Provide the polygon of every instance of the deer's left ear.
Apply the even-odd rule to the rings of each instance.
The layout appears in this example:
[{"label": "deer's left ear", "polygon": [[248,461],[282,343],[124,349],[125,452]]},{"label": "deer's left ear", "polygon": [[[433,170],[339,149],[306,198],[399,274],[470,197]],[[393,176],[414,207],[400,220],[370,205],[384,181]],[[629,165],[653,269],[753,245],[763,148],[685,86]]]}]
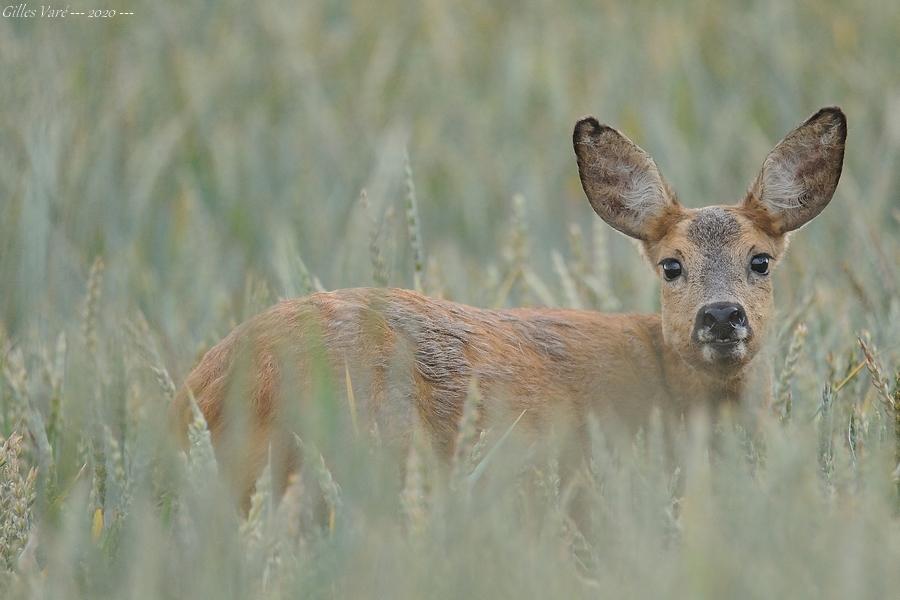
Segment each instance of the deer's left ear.
[{"label": "deer's left ear", "polygon": [[822,108],[801,125],[787,135],[766,157],[761,171],[752,185],[743,205],[765,229],[774,235],[780,235],[799,228],[814,218],[827,206],[833,195],[841,175],[847,127],[845,114],[837,107]]}]

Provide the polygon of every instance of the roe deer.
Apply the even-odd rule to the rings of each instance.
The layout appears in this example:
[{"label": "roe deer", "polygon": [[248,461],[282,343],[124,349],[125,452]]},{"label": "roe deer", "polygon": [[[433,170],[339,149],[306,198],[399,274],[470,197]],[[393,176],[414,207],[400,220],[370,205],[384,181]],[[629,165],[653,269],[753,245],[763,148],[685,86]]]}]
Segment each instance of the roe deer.
[{"label": "roe deer", "polygon": [[[661,314],[601,314],[593,311],[540,308],[485,310],[398,289],[348,289],[285,300],[237,327],[202,358],[175,399],[173,413],[183,434],[190,416],[190,397],[194,397],[209,425],[219,464],[245,503],[271,449],[283,458],[283,470],[295,468],[298,457],[286,447],[288,414],[299,409],[325,385],[316,371],[331,371],[338,397],[352,398],[339,411],[378,427],[382,439],[405,443],[420,423],[439,453],[451,454],[465,398],[473,380],[483,400],[481,424],[509,422],[527,408],[520,428],[537,437],[562,424],[578,458],[587,451],[587,415],[639,424],[656,405],[665,413],[682,414],[692,406],[766,399],[770,391],[769,364],[758,354],[767,333],[773,302],[771,272],[786,253],[788,234],[817,216],[831,200],[841,174],[846,134],[846,117],[837,107],[821,109],[789,134],[766,157],[761,170],[740,204],[693,209],[681,205],[648,154],[619,132],[588,116],[575,125],[573,140],[582,186],[595,212],[612,227],[637,240],[661,280]],[[245,425],[238,426],[234,413],[246,412]]]}]

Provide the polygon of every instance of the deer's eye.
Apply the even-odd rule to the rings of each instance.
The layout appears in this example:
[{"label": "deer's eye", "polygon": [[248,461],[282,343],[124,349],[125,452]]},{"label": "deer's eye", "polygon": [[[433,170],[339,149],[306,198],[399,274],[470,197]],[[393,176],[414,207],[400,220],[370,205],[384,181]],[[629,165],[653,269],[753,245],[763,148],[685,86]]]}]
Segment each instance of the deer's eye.
[{"label": "deer's eye", "polygon": [[752,257],[750,265],[751,270],[762,275],[768,274],[769,270],[770,256],[766,254],[759,254]]},{"label": "deer's eye", "polygon": [[683,271],[681,263],[677,260],[672,258],[661,260],[660,266],[662,267],[664,276],[667,281],[671,281],[679,277]]}]

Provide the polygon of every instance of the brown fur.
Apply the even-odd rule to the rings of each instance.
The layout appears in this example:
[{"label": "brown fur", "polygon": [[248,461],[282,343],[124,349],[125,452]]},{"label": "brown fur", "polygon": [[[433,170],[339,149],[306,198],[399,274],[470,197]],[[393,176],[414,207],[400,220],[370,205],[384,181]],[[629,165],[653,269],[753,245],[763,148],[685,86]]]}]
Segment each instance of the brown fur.
[{"label": "brown fur", "polygon": [[[585,424],[590,412],[602,420],[641,425],[655,406],[672,415],[682,415],[692,407],[767,398],[770,387],[766,361],[755,358],[763,344],[772,307],[771,278],[749,272],[750,257],[766,252],[776,265],[787,247],[786,233],[814,217],[829,202],[840,173],[846,125],[839,109],[823,109],[782,141],[769,156],[743,204],[690,210],[680,205],[649,156],[618,132],[588,117],[576,125],[574,143],[584,190],[596,212],[613,227],[640,240],[647,258],[656,269],[662,259],[674,257],[683,263],[684,277],[662,283],[662,314],[602,314],[590,311],[555,309],[485,310],[397,289],[348,289],[284,301],[239,326],[209,352],[189,376],[172,407],[182,436],[190,415],[191,393],[207,420],[220,463],[240,496],[246,500],[271,446],[285,473],[298,464],[287,432],[310,413],[329,385],[338,385],[336,397],[348,397],[347,377],[356,403],[340,410],[366,427],[376,426],[383,440],[405,445],[419,422],[428,430],[438,452],[448,457],[470,383],[476,380],[485,403],[482,424],[509,422],[527,408],[521,429],[539,438],[561,423],[579,448],[577,457],[586,453]],[[742,353],[727,360],[709,360],[691,334],[699,308],[718,301],[738,302],[746,308],[750,336]],[[332,374],[328,382],[315,375],[324,365]]]}]

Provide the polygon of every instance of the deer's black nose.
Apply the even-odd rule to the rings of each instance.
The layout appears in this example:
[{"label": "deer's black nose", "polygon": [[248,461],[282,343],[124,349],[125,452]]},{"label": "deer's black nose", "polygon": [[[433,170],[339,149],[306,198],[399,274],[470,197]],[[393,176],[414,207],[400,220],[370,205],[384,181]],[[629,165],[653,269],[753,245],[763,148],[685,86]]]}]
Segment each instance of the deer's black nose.
[{"label": "deer's black nose", "polygon": [[739,327],[745,327],[747,323],[746,314],[742,306],[734,303],[724,302],[717,302],[702,307],[698,312],[695,323],[695,333],[699,334],[704,333],[713,341],[718,340],[730,340],[734,338],[734,330]]}]

